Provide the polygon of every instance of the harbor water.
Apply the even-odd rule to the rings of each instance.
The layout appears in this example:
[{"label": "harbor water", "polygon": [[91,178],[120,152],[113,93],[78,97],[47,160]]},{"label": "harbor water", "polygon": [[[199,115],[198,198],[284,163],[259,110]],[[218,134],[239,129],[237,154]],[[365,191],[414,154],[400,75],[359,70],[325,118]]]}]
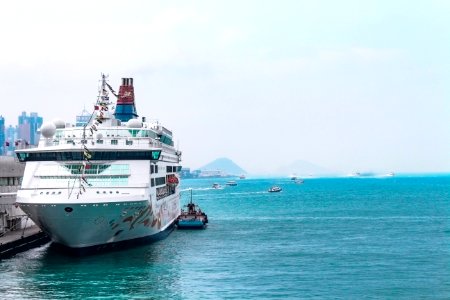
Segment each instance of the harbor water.
[{"label": "harbor water", "polygon": [[[73,257],[61,253],[48,244],[0,261],[0,290],[2,299],[450,299],[450,176],[397,176],[381,178],[306,178],[303,184],[297,184],[287,178],[251,179],[237,180],[238,186],[225,186],[227,179],[188,179],[181,182],[183,205],[190,200],[189,188],[193,188],[193,201],[208,214],[209,223],[207,229],[186,231],[175,230],[165,239],[152,244],[124,250],[83,257]],[[278,193],[267,193],[274,184],[284,189]],[[211,189],[213,182],[218,182],[223,189]]]}]

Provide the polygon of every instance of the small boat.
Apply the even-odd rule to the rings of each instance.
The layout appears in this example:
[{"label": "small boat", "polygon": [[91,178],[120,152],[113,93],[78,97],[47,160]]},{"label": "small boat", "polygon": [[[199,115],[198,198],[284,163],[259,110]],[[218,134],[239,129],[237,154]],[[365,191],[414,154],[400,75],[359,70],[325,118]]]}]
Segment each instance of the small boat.
[{"label": "small boat", "polygon": [[204,229],[208,221],[207,215],[203,212],[201,210],[198,205],[192,202],[192,188],[191,190],[191,198],[188,204],[184,206],[187,210],[181,209],[181,213],[177,219],[175,223],[178,229]]},{"label": "small boat", "polygon": [[227,184],[225,185],[232,186],[237,186],[237,182],[235,181],[229,181],[225,183]]},{"label": "small boat", "polygon": [[296,179],[294,182],[297,184],[303,184],[304,182],[304,180],[302,179]]},{"label": "small boat", "polygon": [[246,176],[242,174],[242,175],[239,176],[239,179],[245,179],[246,177]]},{"label": "small boat", "polygon": [[215,189],[220,189],[221,188],[220,184],[216,183],[213,183],[212,188]]},{"label": "small boat", "polygon": [[282,188],[278,186],[273,186],[267,191],[270,192],[281,192],[282,190]]}]

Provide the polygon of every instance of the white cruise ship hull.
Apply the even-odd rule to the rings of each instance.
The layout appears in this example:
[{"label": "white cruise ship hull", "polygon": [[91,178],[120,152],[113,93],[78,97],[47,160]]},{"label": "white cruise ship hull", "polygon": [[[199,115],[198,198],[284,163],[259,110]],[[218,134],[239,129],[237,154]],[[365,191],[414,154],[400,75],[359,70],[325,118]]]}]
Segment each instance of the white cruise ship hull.
[{"label": "white cruise ship hull", "polygon": [[77,203],[54,203],[44,202],[27,204],[18,197],[21,207],[41,229],[49,235],[52,241],[70,248],[81,250],[85,248],[105,248],[122,242],[157,239],[159,234],[171,228],[179,213],[178,196],[174,196],[158,206],[154,205],[148,200],[139,199],[128,201]]}]

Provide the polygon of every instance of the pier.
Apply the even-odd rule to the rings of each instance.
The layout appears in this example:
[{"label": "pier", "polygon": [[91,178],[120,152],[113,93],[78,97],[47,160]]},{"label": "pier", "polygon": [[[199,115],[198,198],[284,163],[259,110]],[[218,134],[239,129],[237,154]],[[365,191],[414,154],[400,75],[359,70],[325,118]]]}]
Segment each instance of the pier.
[{"label": "pier", "polygon": [[38,226],[34,225],[35,226],[27,227],[21,230],[8,231],[4,233],[0,236],[0,259],[9,258],[18,253],[26,251],[33,248],[38,247],[47,243],[50,242],[50,238],[43,232],[42,232]]}]

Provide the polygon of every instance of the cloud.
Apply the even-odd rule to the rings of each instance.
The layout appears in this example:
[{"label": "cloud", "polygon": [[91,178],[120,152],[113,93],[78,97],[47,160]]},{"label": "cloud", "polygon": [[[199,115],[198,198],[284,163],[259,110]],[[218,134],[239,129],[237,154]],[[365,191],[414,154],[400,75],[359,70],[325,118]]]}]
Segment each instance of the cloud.
[{"label": "cloud", "polygon": [[248,33],[243,30],[238,28],[234,28],[230,27],[231,28],[226,28],[222,30],[219,34],[218,39],[218,44],[223,47],[229,46],[234,44],[237,42],[245,40],[248,36]]}]

